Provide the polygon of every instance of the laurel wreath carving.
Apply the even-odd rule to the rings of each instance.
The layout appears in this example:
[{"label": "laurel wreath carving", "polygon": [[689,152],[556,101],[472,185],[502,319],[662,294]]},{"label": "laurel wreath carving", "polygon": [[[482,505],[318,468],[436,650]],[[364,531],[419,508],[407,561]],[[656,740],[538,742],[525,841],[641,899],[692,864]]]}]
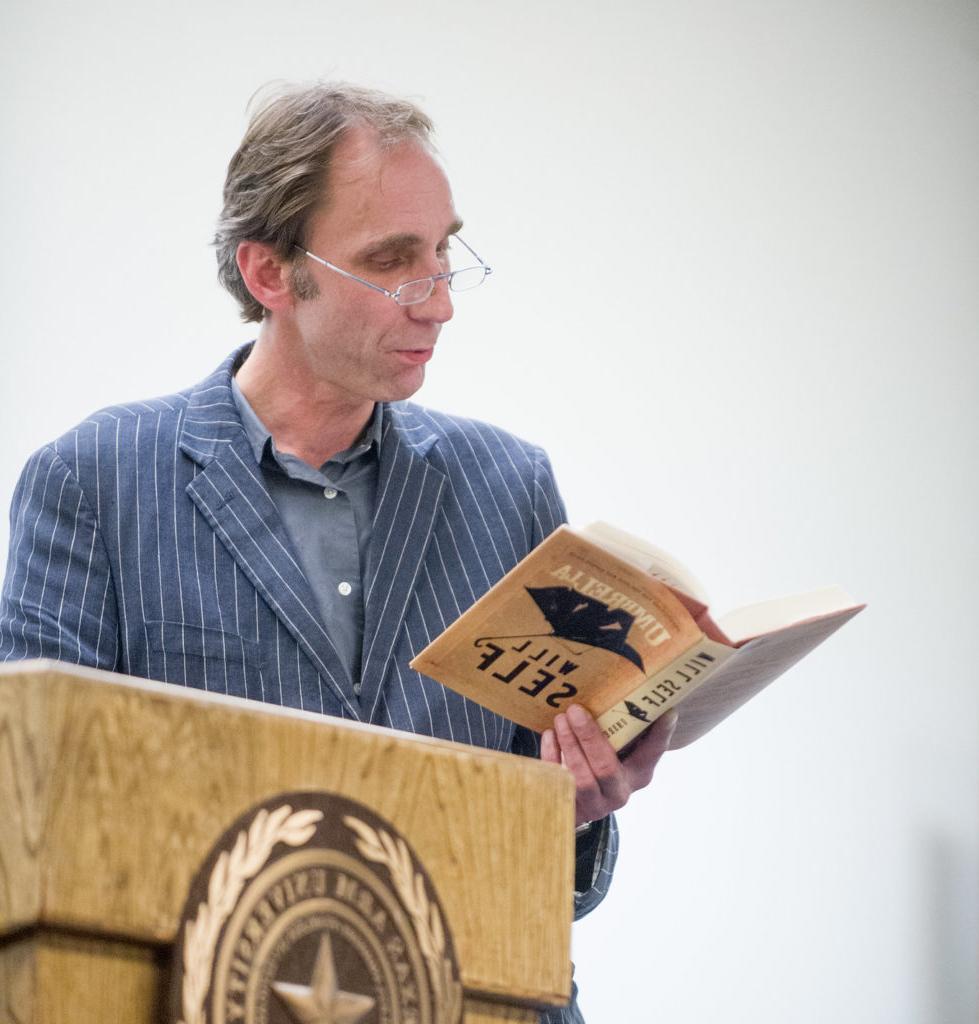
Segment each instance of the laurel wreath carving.
[{"label": "laurel wreath carving", "polygon": [[204,1003],[209,986],[214,955],[220,931],[233,909],[246,882],[261,870],[277,843],[300,846],[310,839],[323,815],[321,811],[313,809],[292,812],[291,805],[283,805],[273,810],[261,809],[247,828],[239,833],[232,849],[221,853],[210,875],[206,901],[200,904],[196,918],[187,924],[184,935],[182,1000],[183,1018],[178,1024],[207,1024]]},{"label": "laurel wreath carving", "polygon": [[421,950],[427,963],[435,1000],[435,1020],[441,1024],[454,1024],[460,1019],[462,1004],[462,985],[453,978],[453,963],[445,954],[445,933],[438,907],[428,899],[423,874],[415,871],[412,857],[404,840],[399,837],[395,838],[383,830],[375,830],[357,818],[346,816],[342,821],[357,834],[356,847],[367,860],[386,866],[399,897],[411,916]]}]

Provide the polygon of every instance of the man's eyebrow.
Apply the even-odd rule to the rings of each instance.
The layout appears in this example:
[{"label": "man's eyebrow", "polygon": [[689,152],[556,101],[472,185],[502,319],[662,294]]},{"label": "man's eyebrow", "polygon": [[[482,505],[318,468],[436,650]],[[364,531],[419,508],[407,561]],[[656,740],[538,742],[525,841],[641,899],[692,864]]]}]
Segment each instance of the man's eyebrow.
[{"label": "man's eyebrow", "polygon": [[[420,236],[406,231],[385,236],[366,245],[361,255],[367,257],[383,252],[401,252],[417,248],[423,244],[425,240]],[[461,230],[463,223],[461,219],[456,219],[445,231],[446,236],[457,234]]]},{"label": "man's eyebrow", "polygon": [[364,248],[362,252],[363,256],[370,256],[381,252],[402,251],[417,248],[423,241],[420,236],[409,233],[395,233],[370,242]]}]

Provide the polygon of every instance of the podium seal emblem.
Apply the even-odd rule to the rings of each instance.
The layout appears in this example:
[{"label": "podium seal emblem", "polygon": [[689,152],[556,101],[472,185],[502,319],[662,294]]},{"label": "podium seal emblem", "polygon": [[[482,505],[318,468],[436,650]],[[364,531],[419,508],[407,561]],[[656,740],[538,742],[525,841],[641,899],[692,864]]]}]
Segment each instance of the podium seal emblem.
[{"label": "podium seal emblem", "polygon": [[173,964],[170,1019],[181,1024],[458,1024],[462,1016],[462,990],[451,936],[430,878],[402,836],[388,823],[358,802],[324,792],[291,792],[269,799],[236,820],[210,853],[193,882],[183,916]]}]

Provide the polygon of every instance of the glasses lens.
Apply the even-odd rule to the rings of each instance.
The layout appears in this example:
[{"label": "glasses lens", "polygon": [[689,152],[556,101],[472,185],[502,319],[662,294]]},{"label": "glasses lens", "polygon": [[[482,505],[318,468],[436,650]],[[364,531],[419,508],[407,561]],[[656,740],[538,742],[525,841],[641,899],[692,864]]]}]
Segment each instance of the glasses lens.
[{"label": "glasses lens", "polygon": [[432,294],[434,283],[430,277],[404,283],[397,289],[397,302],[401,305],[409,305],[423,302]]},{"label": "glasses lens", "polygon": [[452,290],[458,292],[472,289],[480,285],[486,277],[486,269],[483,267],[473,267],[455,271],[450,279],[450,286]]}]

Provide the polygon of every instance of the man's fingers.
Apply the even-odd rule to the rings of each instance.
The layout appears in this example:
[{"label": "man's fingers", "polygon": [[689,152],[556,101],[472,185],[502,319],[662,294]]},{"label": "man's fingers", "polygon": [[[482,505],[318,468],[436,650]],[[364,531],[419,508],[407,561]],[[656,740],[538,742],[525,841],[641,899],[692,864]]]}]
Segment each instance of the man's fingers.
[{"label": "man's fingers", "polygon": [[591,716],[582,708],[575,705],[555,721],[555,730],[565,764],[573,772],[581,795],[592,794],[602,800],[605,813],[623,806],[631,792],[623,765]]},{"label": "man's fingers", "polygon": [[621,764],[613,748],[591,715],[582,706],[572,704],[567,713],[567,719],[594,773],[600,782],[617,778],[621,773]]},{"label": "man's fingers", "polygon": [[554,734],[559,747],[561,760],[574,779],[576,790],[576,825],[603,817],[609,812],[605,808],[606,800],[581,747],[564,714],[559,714],[554,721]]},{"label": "man's fingers", "polygon": [[540,754],[540,760],[550,763],[560,764],[561,760],[561,754],[553,729],[548,729],[541,735]]},{"label": "man's fingers", "polygon": [[624,806],[631,794],[647,785],[662,754],[668,749],[677,722],[677,713],[672,711],[661,717],[641,736],[627,756],[621,760],[591,715],[582,707],[573,704],[566,713],[559,714],[554,721],[553,730],[546,730],[541,739],[541,760],[562,762],[574,778],[577,792],[576,820],[580,822],[596,820]]},{"label": "man's fingers", "polygon": [[559,748],[561,760],[575,778],[580,790],[583,785],[587,786],[589,778],[592,774],[585,755],[567,719],[566,714],[559,714],[555,719],[553,725],[556,742]]},{"label": "man's fingers", "polygon": [[646,733],[642,735],[622,762],[633,790],[640,789],[649,784],[657,764],[664,753],[668,750],[672,736],[675,730],[678,716],[675,710],[671,711],[657,719]]}]

